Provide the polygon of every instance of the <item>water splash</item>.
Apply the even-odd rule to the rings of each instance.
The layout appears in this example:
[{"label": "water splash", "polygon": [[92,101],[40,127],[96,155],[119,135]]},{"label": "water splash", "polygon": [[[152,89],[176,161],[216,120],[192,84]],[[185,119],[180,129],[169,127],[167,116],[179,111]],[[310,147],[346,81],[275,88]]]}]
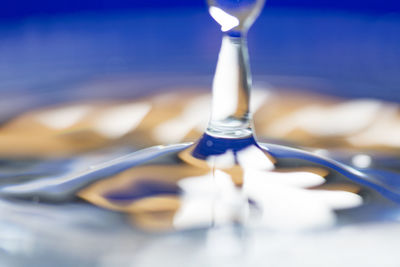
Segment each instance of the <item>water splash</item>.
[{"label": "water splash", "polygon": [[149,230],[182,229],[200,228],[238,223],[245,227],[265,227],[270,229],[297,230],[314,229],[330,227],[338,224],[382,220],[399,211],[400,187],[392,187],[384,181],[337,162],[319,157],[303,151],[275,145],[258,145],[252,137],[241,139],[223,139],[205,135],[195,144],[186,144],[152,148],[129,155],[92,167],[83,173],[64,176],[38,179],[16,185],[2,186],[0,193],[4,196],[55,202],[69,202],[77,196],[98,206],[126,214],[133,225]]}]

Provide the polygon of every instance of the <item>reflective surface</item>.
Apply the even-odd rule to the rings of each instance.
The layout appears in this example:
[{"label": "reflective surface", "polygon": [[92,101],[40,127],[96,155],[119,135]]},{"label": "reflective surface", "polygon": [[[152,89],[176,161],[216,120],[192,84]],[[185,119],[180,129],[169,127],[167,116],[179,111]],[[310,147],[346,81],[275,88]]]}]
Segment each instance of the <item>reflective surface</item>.
[{"label": "reflective surface", "polygon": [[[264,1],[234,1],[218,2],[209,1],[210,13],[222,26],[222,31],[229,31],[223,40],[213,86],[213,101],[211,119],[205,134],[192,146],[182,144],[149,148],[135,154],[129,154],[99,165],[92,165],[88,170],[81,173],[64,173],[55,177],[49,177],[5,186],[0,190],[4,196],[10,197],[59,202],[71,201],[77,196],[98,206],[128,214],[133,224],[150,229],[191,229],[216,226],[221,224],[260,225],[268,228],[315,229],[336,225],[335,211],[346,210],[349,217],[343,220],[350,222],[368,219],[381,220],[381,214],[390,216],[398,211],[398,206],[389,200],[398,201],[397,190],[373,177],[347,166],[313,155],[283,147],[261,148],[254,139],[251,126],[250,101],[251,78],[248,63],[246,34],[250,24],[245,23],[254,19],[263,6]],[[151,109],[151,105],[145,102],[130,106],[125,106],[110,111],[94,121],[94,130],[104,137],[118,138],[127,134],[132,128],[136,128]],[[53,129],[62,129],[70,127],[90,113],[90,106],[75,106],[39,116],[37,121]],[[238,28],[227,29],[219,16],[215,17],[215,7],[224,13],[228,12],[238,20]],[[369,202],[362,206],[364,193],[374,207],[379,207],[381,213],[370,216]],[[132,114],[141,114],[125,125],[121,119]],[[311,110],[310,114],[301,114],[300,120],[304,118],[306,123],[315,111]],[[361,215],[356,208],[361,207]],[[363,164],[362,158],[357,164]]]},{"label": "reflective surface", "polygon": [[[158,71],[173,65],[177,73],[198,68],[199,58],[189,56],[202,54],[177,52],[168,46],[164,52],[155,52],[148,45],[134,50],[146,37],[143,33],[153,26],[144,24],[137,34],[144,38],[139,40],[128,36],[131,29],[123,19],[106,23],[79,20],[77,25],[91,25],[93,32],[84,29],[77,34],[66,25],[55,25],[62,31],[57,34],[45,25],[28,28],[20,39],[2,34],[1,87],[23,94],[24,98],[12,97],[1,100],[1,170],[3,196],[1,202],[1,266],[33,266],[157,266],[175,266],[189,263],[193,266],[259,266],[260,262],[278,266],[308,266],[312,265],[337,266],[398,266],[398,252],[399,217],[395,200],[399,183],[399,161],[396,131],[399,119],[397,103],[360,99],[337,99],[300,92],[306,88],[339,94],[382,96],[395,101],[394,88],[397,77],[386,69],[395,70],[398,61],[385,61],[374,44],[382,43],[390,59],[396,58],[390,46],[396,44],[397,35],[390,35],[391,39],[376,37],[377,32],[385,36],[394,29],[385,17],[377,20],[360,16],[336,19],[326,14],[297,16],[289,34],[293,14],[282,12],[265,21],[265,26],[255,48],[266,53],[256,53],[256,65],[264,75],[272,70],[286,73],[280,79],[290,83],[299,95],[282,93],[289,85],[276,86],[277,76],[259,77],[256,81],[273,83],[275,87],[262,85],[254,98],[258,139],[299,146],[327,158],[333,158],[352,166],[357,170],[304,153],[267,145],[268,159],[283,160],[287,154],[306,157],[301,170],[283,161],[298,177],[278,185],[274,183],[281,167],[274,164],[277,171],[259,171],[268,183],[267,194],[260,196],[254,201],[245,201],[249,195],[257,196],[257,187],[235,201],[225,201],[237,198],[237,191],[245,191],[228,167],[232,154],[215,163],[222,164],[212,187],[235,185],[227,192],[201,190],[202,198],[216,200],[216,205],[207,205],[203,210],[215,210],[221,217],[211,216],[217,227],[203,228],[210,224],[209,213],[199,213],[195,223],[185,220],[198,194],[192,190],[196,180],[180,179],[189,183],[175,186],[158,185],[159,180],[175,181],[170,172],[162,172],[154,179],[155,183],[134,183],[141,173],[130,176],[129,167],[148,158],[150,153],[169,152],[176,155],[168,163],[186,164],[178,154],[191,145],[154,148],[142,154],[128,155],[139,147],[197,139],[205,128],[208,115],[203,111],[209,97],[203,94],[183,95],[199,83],[208,92],[210,78],[166,79],[155,73],[143,80],[134,75],[98,78],[111,69],[117,72],[141,62],[138,68],[153,70],[152,61]],[[327,34],[331,37],[330,24],[340,26],[345,38],[320,39],[330,52],[339,43],[346,42],[346,49],[366,52],[363,61],[376,56],[376,64],[367,64],[371,75],[363,76],[356,72],[357,53],[349,52],[347,63],[322,49],[301,30],[301,25],[312,31],[328,27]],[[340,79],[334,79],[329,87],[319,79],[291,76],[314,71],[322,69],[334,77],[363,77],[364,87],[357,83],[346,84]],[[302,51],[283,49],[285,53],[270,53],[271,47],[280,46],[285,33],[271,39],[270,26],[288,34],[287,41]],[[149,214],[153,203],[135,201],[146,198],[149,194],[165,196],[164,214]],[[110,165],[101,163],[126,155],[119,171],[114,169],[110,175],[90,176]],[[369,35],[375,37],[363,50],[356,41],[365,24],[374,26]],[[323,182],[333,184],[333,176],[346,185],[339,188],[318,188],[324,195],[313,195],[312,185]],[[113,191],[103,187],[119,176],[121,181],[133,182],[132,187],[112,187]],[[139,92],[176,91],[153,98],[147,97],[139,98]],[[161,33],[166,45],[171,37],[171,31]],[[137,25],[136,16],[129,16],[128,25]],[[329,173],[314,171],[326,163]],[[118,114],[120,121],[112,121],[107,114]],[[329,63],[322,68],[312,65],[325,60]],[[357,142],[365,130],[371,137]],[[59,44],[72,47],[71,54],[62,54],[67,49]],[[327,189],[339,191],[333,196],[326,194]],[[159,26],[158,14],[150,20]],[[103,125],[113,125],[114,131],[107,131]],[[160,62],[161,56],[171,57],[168,62]],[[101,29],[101,43],[94,37]],[[298,219],[298,223],[286,220],[287,216]],[[103,199],[114,206],[101,206]],[[205,33],[204,44],[212,43]],[[157,235],[147,231],[158,228]],[[298,196],[308,201],[296,202]],[[180,177],[188,177],[184,169]],[[171,226],[180,230],[171,233]],[[385,32],[378,30],[383,23]],[[294,62],[302,65],[296,70]],[[175,52],[163,55],[166,50]],[[310,169],[316,159],[318,164]],[[19,41],[25,45],[13,45]],[[103,177],[95,181],[92,177]]]},{"label": "reflective surface", "polygon": [[[122,146],[129,150],[161,144],[170,144],[197,140],[206,128],[210,112],[203,108],[211,105],[211,97],[206,88],[195,90],[189,87],[176,87],[174,92],[165,92],[151,96],[123,100],[81,101],[34,109],[9,119],[0,128],[1,157],[21,158],[64,157],[81,153]],[[300,146],[318,149],[325,149],[325,153],[339,149],[356,153],[386,153],[395,156],[400,146],[396,135],[400,121],[399,104],[375,99],[344,99],[309,93],[302,93],[264,86],[256,86],[250,106],[254,113],[254,122],[257,135],[262,141],[275,140],[280,143],[290,143],[294,146]],[[87,87],[88,91],[97,89],[100,85],[112,86],[112,80],[108,83],[101,79],[92,81]],[[119,78],[119,83],[127,86],[132,83],[132,78]],[[110,120],[116,115],[120,120]],[[203,76],[203,80],[209,79]]]},{"label": "reflective surface", "polygon": [[[365,231],[388,246],[387,251],[379,250],[379,258],[385,257],[391,263],[393,259],[391,250],[398,228],[399,211],[398,196],[400,187],[397,148],[394,144],[379,145],[375,137],[371,143],[349,143],[349,137],[358,134],[359,124],[352,123],[336,134],[325,135],[328,124],[320,123],[328,116],[343,121],[347,120],[349,112],[337,112],[344,108],[357,107],[364,115],[370,109],[372,119],[364,122],[363,129],[373,129],[386,108],[397,106],[392,103],[375,101],[330,99],[314,95],[299,97],[265,90],[256,92],[252,105],[256,111],[260,140],[286,118],[295,118],[313,103],[319,103],[318,113],[327,114],[320,121],[317,117],[304,135],[298,135],[276,132],[275,140],[292,140],[293,144],[307,146],[314,145],[313,154],[277,145],[255,145],[253,138],[217,140],[205,135],[197,145],[187,144],[155,147],[130,154],[137,147],[158,143],[162,140],[173,142],[195,139],[206,126],[208,115],[196,116],[211,99],[202,93],[188,92],[192,101],[186,102],[187,97],[181,94],[167,94],[122,102],[103,102],[99,105],[91,102],[41,109],[23,114],[3,125],[0,136],[14,135],[17,142],[9,143],[9,150],[3,150],[1,169],[2,183],[1,187],[3,218],[7,231],[0,243],[7,252],[9,265],[27,261],[26,255],[34,255],[38,263],[47,262],[55,264],[65,259],[65,266],[80,264],[111,266],[119,263],[151,266],[160,260],[149,256],[155,254],[174,263],[180,258],[185,261],[194,256],[193,252],[182,254],[172,249],[198,248],[199,263],[220,264],[235,255],[242,255],[242,260],[230,265],[252,264],[261,260],[261,256],[294,244],[307,247],[330,258],[327,246],[346,257],[354,256],[358,249],[350,253],[343,248],[350,243],[365,251],[369,249],[360,238]],[[117,111],[124,125],[132,125],[128,132],[121,128],[121,134],[103,135],[101,143],[92,137],[103,133],[97,123],[109,114]],[[42,118],[51,118],[53,114],[76,115],[83,107],[90,110],[92,115],[86,113],[72,124],[57,128]],[[286,119],[287,129],[304,129],[302,121]],[[128,106],[131,111],[140,122],[131,121],[131,116],[122,116]],[[75,128],[75,139],[64,134]],[[32,144],[42,140],[42,150]],[[271,260],[282,263],[282,259],[271,255]],[[31,147],[23,136],[32,137]],[[348,165],[344,165],[326,158],[335,158]],[[143,117],[143,106],[151,107]],[[325,244],[323,251],[313,244]],[[224,243],[227,251],[216,249]],[[271,108],[277,112],[272,118]],[[157,114],[165,114],[162,121]],[[396,119],[388,125],[397,125]],[[60,243],[59,239],[72,241]],[[36,129],[35,137],[30,135]],[[64,147],[57,144],[70,144]]]},{"label": "reflective surface", "polygon": [[1,192],[4,196],[55,202],[67,202],[73,200],[76,195],[98,206],[125,213],[133,225],[149,230],[190,229],[235,224],[266,227],[270,229],[300,230],[332,227],[336,224],[383,220],[392,216],[397,216],[400,207],[395,202],[400,201],[399,187],[391,185],[388,181],[312,154],[280,146],[266,145],[264,149],[257,145],[252,137],[244,139],[223,139],[205,135],[194,145],[174,145],[167,147],[155,147],[93,166],[87,171],[79,174],[45,178],[10,186],[3,186]]}]

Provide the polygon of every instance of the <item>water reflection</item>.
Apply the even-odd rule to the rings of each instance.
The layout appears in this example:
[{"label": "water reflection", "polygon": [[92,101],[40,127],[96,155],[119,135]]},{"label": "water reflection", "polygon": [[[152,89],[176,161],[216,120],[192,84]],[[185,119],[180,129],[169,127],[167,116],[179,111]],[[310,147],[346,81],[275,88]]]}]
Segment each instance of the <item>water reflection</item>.
[{"label": "water reflection", "polygon": [[[188,144],[155,147],[136,153],[130,154],[136,147],[194,139],[205,129],[209,113],[200,111],[211,102],[208,95],[192,93],[159,95],[133,101],[82,103],[35,110],[10,120],[0,128],[0,146],[3,159],[0,163],[0,192],[2,196],[49,202],[74,202],[83,199],[98,206],[118,212],[127,217],[130,223],[141,228],[153,230],[189,229],[231,224],[285,230],[298,230],[324,228],[339,224],[381,220],[398,217],[400,193],[396,139],[391,137],[400,122],[397,105],[374,100],[360,100],[342,101],[326,98],[289,96],[258,89],[252,103],[261,140],[267,136],[301,145],[319,148],[312,154],[274,145],[258,146],[252,138],[218,140],[205,134],[195,145]],[[347,150],[344,158],[337,149],[369,149],[349,155]],[[342,159],[356,168],[352,168],[330,160],[325,157]],[[62,157],[58,159],[43,159],[54,155]]]},{"label": "water reflection", "polygon": [[[197,139],[205,129],[210,115],[208,111],[204,113],[204,108],[211,103],[209,95],[190,92],[175,94],[164,94],[131,101],[110,101],[73,103],[29,111],[9,120],[0,126],[0,156],[12,158],[63,157],[100,149],[124,145],[128,147],[140,148],[160,144],[166,144],[190,141]],[[255,125],[260,139],[284,140],[298,146],[331,149],[371,149],[388,152],[396,153],[400,146],[398,136],[400,121],[400,113],[398,104],[374,100],[339,100],[326,97],[277,93],[264,90],[255,90],[250,109],[255,111]]]},{"label": "water reflection", "polygon": [[[230,139],[224,140],[205,135],[197,143],[168,157],[176,159],[173,165],[154,162],[140,167],[136,167],[94,183],[78,192],[79,196],[96,205],[128,214],[131,222],[136,226],[150,230],[181,229],[201,228],[236,223],[250,227],[261,227],[278,230],[301,230],[331,227],[340,221],[339,210],[355,210],[359,207],[371,205],[384,205],[391,202],[386,200],[375,191],[323,164],[318,165],[294,160],[285,163],[257,145],[252,138],[237,140]],[[369,199],[366,204],[363,198]],[[367,207],[363,212],[369,212]]]}]

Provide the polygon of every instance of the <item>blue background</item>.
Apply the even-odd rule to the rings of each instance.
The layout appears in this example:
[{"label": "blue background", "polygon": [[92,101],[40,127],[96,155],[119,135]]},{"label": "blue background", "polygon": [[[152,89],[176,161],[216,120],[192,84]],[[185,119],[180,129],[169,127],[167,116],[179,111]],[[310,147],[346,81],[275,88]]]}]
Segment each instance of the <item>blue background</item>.
[{"label": "blue background", "polygon": [[[189,7],[204,7],[204,0],[113,0],[6,0],[1,2],[0,13],[0,18],[17,18],[35,15],[68,13],[86,11],[123,10],[129,10],[141,8],[154,8]],[[391,12],[400,12],[400,1],[396,0],[302,0],[268,0],[268,6],[273,7],[308,8],[327,9],[331,9],[366,12],[374,13]]]},{"label": "blue background", "polygon": [[[42,103],[52,104],[70,98],[114,97],[119,90],[135,95],[154,87],[155,83],[164,90],[178,86],[185,86],[209,88],[215,68],[221,40],[221,33],[217,24],[210,18],[204,1],[190,0],[105,0],[101,1],[87,0],[7,0],[0,5],[0,92],[4,97],[0,99],[0,108],[11,111],[29,107],[27,96],[35,96]],[[400,102],[400,1],[389,0],[341,1],[322,0],[318,1],[270,0],[249,33],[248,39],[254,83],[266,82],[277,88],[294,88],[347,97],[377,98]],[[133,78],[126,88],[119,83],[119,75]],[[99,80],[98,84],[91,87],[87,85]],[[7,115],[2,111],[0,118]],[[203,77],[198,80],[189,77]]]}]

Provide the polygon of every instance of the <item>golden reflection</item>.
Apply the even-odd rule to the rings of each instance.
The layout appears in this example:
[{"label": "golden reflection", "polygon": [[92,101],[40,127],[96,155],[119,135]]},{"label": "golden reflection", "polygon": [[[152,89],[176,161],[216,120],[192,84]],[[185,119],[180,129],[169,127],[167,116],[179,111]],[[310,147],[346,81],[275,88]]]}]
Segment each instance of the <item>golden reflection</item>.
[{"label": "golden reflection", "polygon": [[329,173],[329,172],[327,169],[315,167],[300,167],[296,168],[284,169],[279,169],[275,171],[283,173],[298,172],[303,172],[312,173],[318,175],[322,177],[326,177]]},{"label": "golden reflection", "polygon": [[141,213],[129,216],[129,222],[130,220],[131,224],[144,230],[149,231],[155,232],[162,231],[166,231],[170,230],[174,228],[173,223],[175,212],[160,212],[156,213],[152,212],[154,213]]},{"label": "golden reflection", "polygon": [[[203,159],[193,156],[198,144],[177,154],[178,161],[171,165],[148,165],[132,168],[117,175],[94,183],[79,192],[78,196],[98,206],[127,214],[130,222],[135,226],[145,230],[158,231],[173,229],[187,229],[239,222],[239,223],[278,229],[304,229],[331,226],[336,220],[335,210],[352,208],[361,205],[362,199],[358,194],[361,188],[348,182],[332,183],[326,178],[330,170],[320,167],[275,168],[276,161],[266,152],[253,145],[235,152],[228,150],[224,153],[211,155]],[[258,160],[258,164],[250,164],[241,165],[238,159],[243,156],[251,160]]]},{"label": "golden reflection", "polygon": [[[139,212],[168,211],[177,207],[177,202],[175,198],[178,193],[172,193],[168,195],[164,194],[160,194],[150,197],[143,197],[143,199],[132,198],[118,199],[107,198],[105,194],[115,192],[122,192],[127,188],[132,190],[142,182],[151,183],[160,183],[163,187],[176,186],[177,182],[185,177],[194,176],[199,176],[207,173],[207,171],[189,166],[159,165],[153,165],[151,166],[143,166],[128,170],[108,179],[100,181],[83,190],[78,193],[79,196],[99,206],[114,210],[126,212]],[[149,172],[151,175],[149,178]]]},{"label": "golden reflection", "polygon": [[353,184],[347,184],[339,183],[337,184],[326,184],[320,185],[310,189],[328,190],[335,191],[343,191],[350,192],[355,194],[359,194],[361,190],[361,187],[357,185]]},{"label": "golden reflection", "polygon": [[[208,106],[211,102],[209,95],[192,92],[163,94],[129,101],[113,101],[72,103],[29,111],[7,121],[0,128],[0,156],[15,157],[42,157],[65,156],[115,146],[125,145],[140,148],[153,145],[183,142],[197,139],[205,129],[209,118]],[[258,139],[272,139],[288,141],[301,146],[322,148],[373,149],[397,152],[400,147],[400,139],[396,137],[400,130],[400,113],[398,104],[366,99],[343,100],[314,95],[305,95],[287,94],[258,90],[252,102]]]}]

